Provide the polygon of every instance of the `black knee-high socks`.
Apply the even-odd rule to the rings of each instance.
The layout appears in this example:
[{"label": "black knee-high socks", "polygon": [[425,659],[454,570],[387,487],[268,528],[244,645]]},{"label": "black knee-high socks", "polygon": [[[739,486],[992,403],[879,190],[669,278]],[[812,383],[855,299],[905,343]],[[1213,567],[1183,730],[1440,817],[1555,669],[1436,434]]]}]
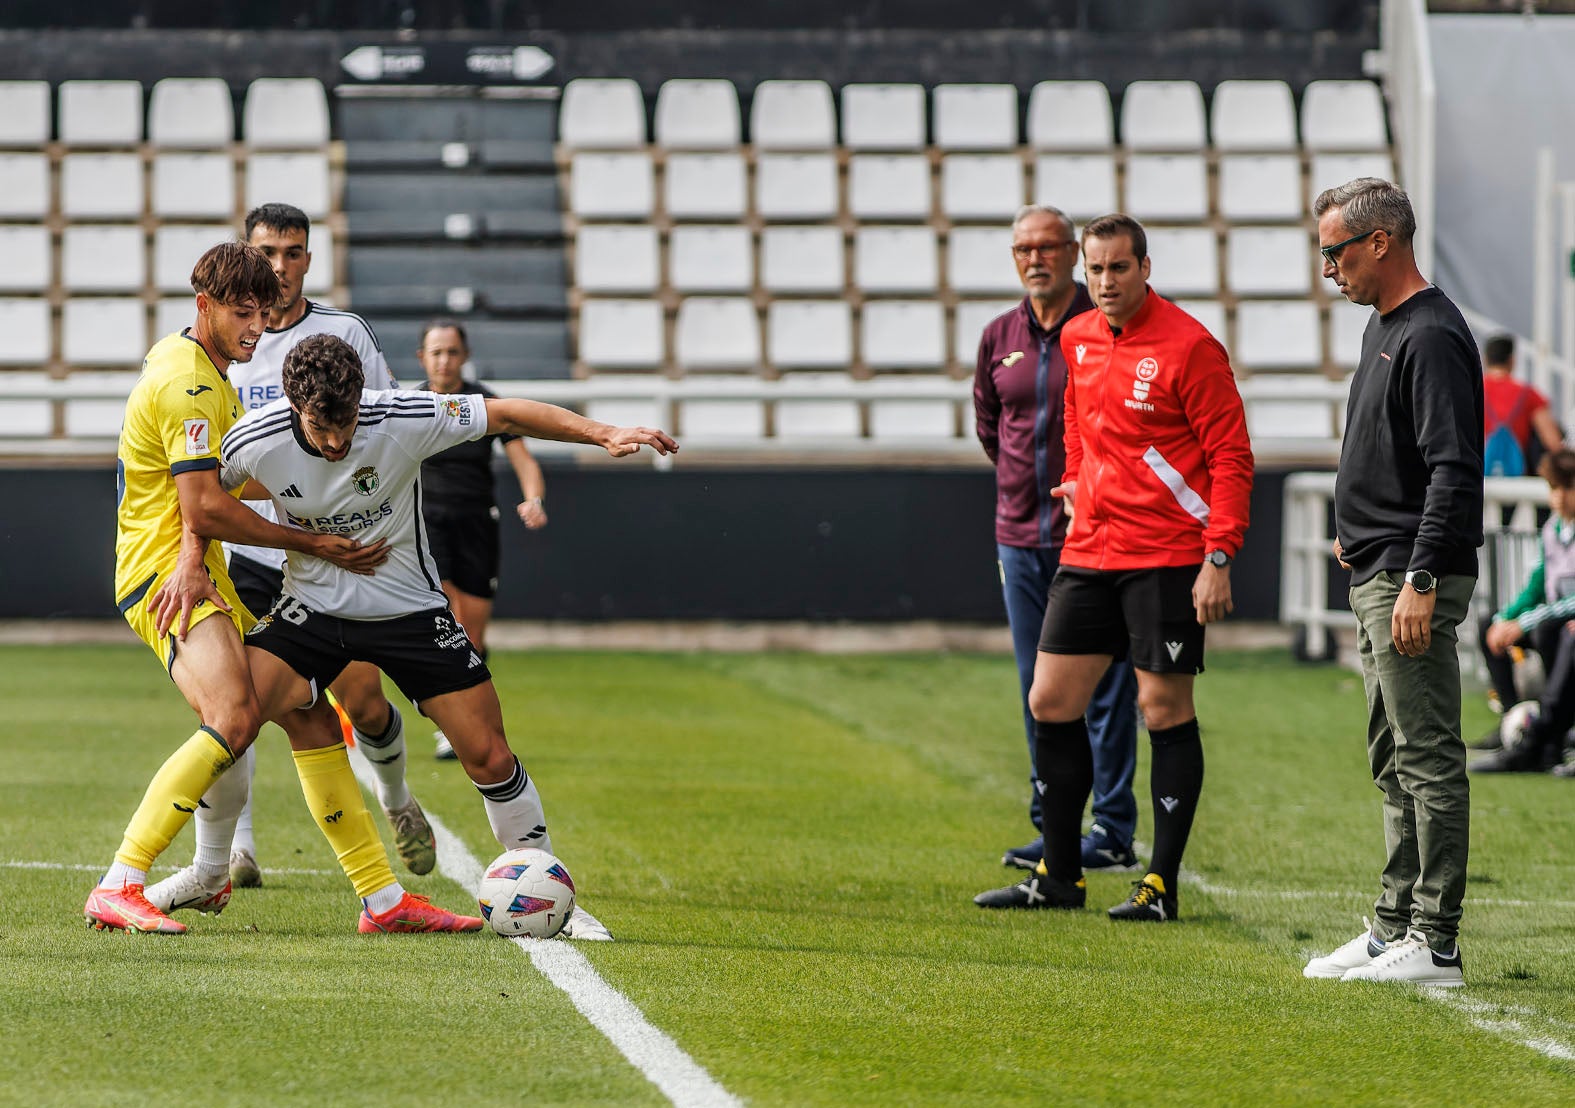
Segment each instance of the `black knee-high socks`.
[{"label": "black knee-high socks", "polygon": [[1198,724],[1195,718],[1173,727],[1149,731],[1152,747],[1151,791],[1155,824],[1154,850],[1149,870],[1163,879],[1167,891],[1174,892],[1183,855],[1197,808],[1204,774],[1204,760]]},{"label": "black knee-high socks", "polygon": [[1093,786],[1093,760],[1085,721],[1082,717],[1066,722],[1035,722],[1035,762],[1041,789],[1041,826],[1045,847],[1045,864],[1050,875],[1060,880],[1075,881],[1081,876],[1081,833],[1082,815]]}]

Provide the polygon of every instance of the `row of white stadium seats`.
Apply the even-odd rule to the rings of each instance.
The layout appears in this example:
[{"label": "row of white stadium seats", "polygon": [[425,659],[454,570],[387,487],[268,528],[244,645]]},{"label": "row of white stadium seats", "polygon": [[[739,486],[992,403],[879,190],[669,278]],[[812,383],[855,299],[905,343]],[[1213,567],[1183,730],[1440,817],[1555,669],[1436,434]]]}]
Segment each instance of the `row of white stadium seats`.
[{"label": "row of white stadium seats", "polygon": [[[94,292],[139,292],[150,283],[160,292],[188,290],[191,271],[197,259],[212,245],[237,238],[237,229],[230,225],[164,225],[153,231],[150,251],[149,235],[138,225],[86,225],[66,227],[59,236],[58,267],[55,258],[54,235],[43,225],[0,225],[0,292],[42,292],[57,282],[67,291]],[[333,287],[334,257],[332,229],[319,223],[311,233],[312,263],[306,282],[307,291],[321,291]]]},{"label": "row of white stadium seats", "polygon": [[[0,218],[44,218],[56,211],[69,219],[139,218],[147,211],[158,217],[231,217],[236,210],[238,164],[229,153],[157,153],[146,164],[139,153],[121,153],[68,153],[59,160],[58,187],[52,187],[50,157],[41,153],[0,153]],[[328,158],[323,152],[252,153],[244,159],[239,190],[248,208],[264,202],[293,203],[315,219],[329,214],[332,200]]]},{"label": "row of white stadium seats", "polygon": [[[1017,154],[951,154],[941,157],[938,176],[926,154],[854,154],[847,161],[845,191],[836,154],[761,153],[755,157],[752,191],[746,157],[738,152],[669,154],[662,161],[662,212],[672,220],[743,218],[751,209],[763,219],[780,221],[832,219],[842,212],[863,220],[924,221],[938,214],[955,221],[1009,219],[1025,201],[1052,205],[1079,219],[1121,210],[1145,220],[1180,221],[1203,219],[1215,212],[1229,220],[1299,220],[1320,191],[1360,176],[1392,177],[1392,162],[1388,152],[1312,155],[1305,182],[1299,154],[1226,154],[1218,160],[1217,187],[1211,191],[1208,159],[1199,154],[1135,154],[1125,157],[1124,188],[1118,188],[1118,160],[1111,154],[1038,154],[1030,170]],[[646,151],[576,152],[570,161],[569,208],[581,220],[648,218],[656,211],[656,160]]]},{"label": "row of white stadium seats", "polygon": [[[951,347],[948,354],[946,310],[936,301],[888,301],[867,303],[857,313],[844,301],[773,301],[762,318],[752,301],[743,298],[693,297],[681,301],[673,326],[671,360],[681,368],[699,370],[750,370],[766,362],[779,369],[840,369],[859,362],[873,370],[939,370],[951,365],[971,366],[984,325],[1013,305],[1004,301],[961,302],[952,314]],[[1342,301],[1330,304],[1327,345],[1322,313],[1316,303],[1301,300],[1244,302],[1236,307],[1233,333],[1222,303],[1185,301],[1181,304],[1233,350],[1240,369],[1318,369],[1327,362],[1348,368],[1355,366],[1369,312]],[[655,369],[667,364],[666,321],[661,305],[651,300],[590,299],[583,302],[579,315],[579,357],[592,370]]]},{"label": "row of white stadium seats", "polygon": [[[757,286],[773,294],[835,293],[850,288],[872,295],[932,293],[942,288],[964,294],[1009,294],[1020,291],[1007,228],[954,228],[943,236],[929,226],[862,226],[848,235],[838,226],[770,226],[760,231],[757,263],[755,236],[746,226],[676,226],[668,233],[665,283],[681,291],[748,291]],[[1154,286],[1168,295],[1214,298],[1224,292],[1237,296],[1287,296],[1311,293],[1319,279],[1320,263],[1311,234],[1304,226],[1230,227],[1224,234],[1222,282],[1220,236],[1210,227],[1155,227],[1147,230]],[[576,234],[574,285],[589,292],[653,292],[663,284],[658,231],[649,225],[587,225]],[[942,238],[945,242],[945,269],[940,268]]]},{"label": "row of white stadium seats", "polygon": [[[235,141],[234,100],[228,83],[220,78],[166,78],[154,84],[144,118],[143,85],[132,80],[68,80],[58,88],[58,132],[51,127],[50,87],[47,81],[0,81],[0,147],[27,148],[46,144],[54,133],[67,146],[120,147],[140,144],[146,138],[157,146],[184,148],[217,148]],[[242,129],[246,143],[257,148],[284,149],[318,148],[328,144],[330,133],[327,98],[321,83],[313,78],[258,78],[251,83],[245,97]]]},{"label": "row of white stadium seats", "polygon": [[[1226,80],[1216,88],[1206,128],[1204,99],[1197,83],[1185,80],[1132,81],[1122,95],[1120,138],[1131,150],[1199,150],[1212,143],[1221,150],[1286,150],[1298,146],[1297,116],[1290,87],[1283,81]],[[839,145],[831,86],[815,80],[767,80],[754,87],[749,137],[758,150],[815,150]],[[669,149],[712,149],[738,146],[742,138],[738,92],[728,80],[672,79],[660,86],[655,107],[654,142]],[[631,79],[578,79],[565,86],[559,117],[559,141],[573,149],[635,148],[646,143],[646,115],[639,85]],[[1044,81],[1032,88],[1027,108],[1026,144],[1037,149],[1087,150],[1111,147],[1115,140],[1111,97],[1098,81]],[[1310,83],[1303,94],[1299,144],[1316,151],[1378,150],[1387,147],[1387,131],[1377,85],[1367,81],[1324,80]],[[932,89],[933,144],[945,150],[1009,149],[1019,145],[1018,89],[1008,84],[942,84]],[[856,150],[914,150],[927,145],[926,90],[918,84],[852,84],[842,88],[840,145]]]}]

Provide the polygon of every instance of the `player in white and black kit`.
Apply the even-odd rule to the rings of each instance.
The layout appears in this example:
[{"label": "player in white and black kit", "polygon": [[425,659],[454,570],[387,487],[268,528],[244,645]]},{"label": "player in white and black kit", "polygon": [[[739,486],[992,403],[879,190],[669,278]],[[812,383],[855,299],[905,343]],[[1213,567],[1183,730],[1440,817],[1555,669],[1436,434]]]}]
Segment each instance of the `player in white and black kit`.
[{"label": "player in white and black kit", "polygon": [[[388,389],[397,385],[372,329],[361,316],[315,303],[302,294],[312,256],[309,249],[310,220],[299,207],[271,202],[250,210],[244,222],[244,238],[268,257],[282,290],[251,362],[231,366],[231,379],[247,412],[281,397],[281,372],[286,355],[302,338],[329,333],[347,342],[360,356],[367,388]],[[373,666],[357,664],[347,667],[331,691],[354,727],[354,738],[375,774],[380,803],[393,829],[397,851],[408,870],[419,875],[431,872],[436,860],[434,834],[419,804],[407,789],[403,720],[384,694],[380,674]],[[225,796],[213,797],[195,822],[199,841],[229,836],[226,820],[235,818],[230,875],[236,888],[260,886],[249,784],[255,772],[255,753],[248,752],[243,769],[247,784],[245,804],[237,813]],[[231,578],[242,601],[258,617],[269,611],[281,596],[284,552],[276,549],[226,544]],[[277,519],[271,501],[249,502],[264,518]]]},{"label": "player in white and black kit", "polygon": [[[343,340],[324,335],[304,339],[286,357],[283,373],[284,398],[244,416],[224,438],[222,480],[231,490],[252,482],[268,490],[286,526],[353,537],[364,544],[387,543],[388,559],[372,577],[357,577],[319,559],[289,556],[282,600],[246,638],[261,705],[306,705],[353,660],[378,666],[448,736],[465,770],[483,796],[490,825],[502,847],[550,846],[539,794],[505,738],[501,709],[487,666],[453,616],[430,550],[421,513],[423,459],[456,444],[500,433],[599,445],[618,458],[647,445],[665,455],[678,445],[659,429],[612,427],[552,405],[527,400],[395,390],[362,392],[360,358]],[[579,907],[563,933],[572,938],[612,938]]]}]

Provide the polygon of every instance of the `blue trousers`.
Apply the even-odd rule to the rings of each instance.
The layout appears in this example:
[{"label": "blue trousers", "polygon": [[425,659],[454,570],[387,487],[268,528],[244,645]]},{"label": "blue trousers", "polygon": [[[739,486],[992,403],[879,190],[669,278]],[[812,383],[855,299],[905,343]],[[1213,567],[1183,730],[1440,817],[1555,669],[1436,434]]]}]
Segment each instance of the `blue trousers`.
[{"label": "blue trousers", "polygon": [[[1133,787],[1136,759],[1136,678],[1129,661],[1117,661],[1111,666],[1095,690],[1086,715],[1094,766],[1092,816],[1118,843],[1130,844],[1135,833],[1138,812]],[[1059,566],[1059,547],[1014,547],[997,543],[1005,603],[1019,675],[1030,767],[1034,767],[1035,752],[1034,723],[1028,703],[1050,584]],[[1040,828],[1040,802],[1036,769],[1031,773],[1030,818],[1036,830]]]}]

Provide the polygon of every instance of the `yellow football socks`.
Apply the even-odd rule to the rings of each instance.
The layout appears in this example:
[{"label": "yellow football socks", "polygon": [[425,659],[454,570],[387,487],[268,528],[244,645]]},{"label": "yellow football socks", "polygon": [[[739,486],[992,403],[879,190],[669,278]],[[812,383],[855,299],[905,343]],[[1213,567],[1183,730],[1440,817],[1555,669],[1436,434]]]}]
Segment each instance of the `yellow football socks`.
[{"label": "yellow football socks", "polygon": [[346,748],[342,743],[323,749],[292,752],[308,806],[314,819],[329,841],[344,871],[361,898],[395,883],[388,857],[350,765]]},{"label": "yellow football socks", "polygon": [[133,869],[145,872],[191,818],[208,787],[233,764],[234,758],[229,746],[218,733],[203,726],[166,760],[152,779],[127,828],[115,861]]}]

